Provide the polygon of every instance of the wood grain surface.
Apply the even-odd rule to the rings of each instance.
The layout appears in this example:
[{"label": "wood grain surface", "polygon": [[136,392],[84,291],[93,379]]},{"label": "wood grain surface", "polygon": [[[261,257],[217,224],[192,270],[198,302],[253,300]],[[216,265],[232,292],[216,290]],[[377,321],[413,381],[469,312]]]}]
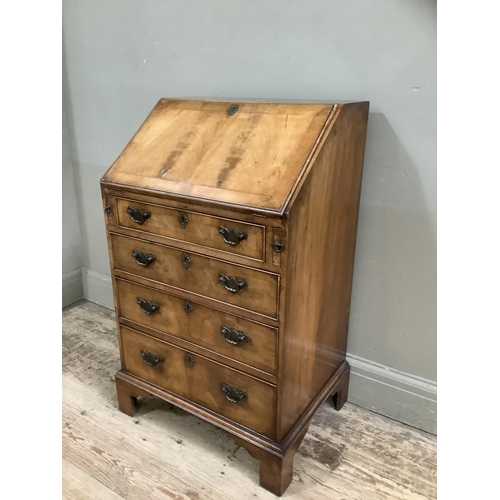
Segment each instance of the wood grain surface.
[{"label": "wood grain surface", "polygon": [[[199,254],[188,253],[190,264],[188,268],[184,268],[181,259],[185,252],[179,249],[151,243],[145,241],[112,234],[111,243],[113,250],[115,268],[122,271],[147,278],[156,281],[203,296],[212,298],[274,318],[278,315],[277,307],[279,275],[242,266],[238,266],[220,260],[208,258]],[[247,285],[236,293],[229,292],[219,279],[221,273],[229,277],[234,277],[240,280],[246,280]],[[134,250],[155,256],[155,261],[146,267],[139,265],[131,254]]]},{"label": "wood grain surface", "polygon": [[[177,240],[186,241],[206,247],[210,247],[259,260],[264,260],[265,227],[261,225],[249,224],[237,220],[214,217],[184,210],[183,211],[150,203],[143,203],[132,200],[120,198],[116,200],[118,225],[142,233],[155,234]],[[220,227],[246,233],[246,237],[234,246],[225,242],[222,235],[219,231]],[[140,224],[134,221],[128,212],[129,208],[146,211],[151,215]],[[181,214],[186,217],[187,222],[184,227],[179,221]]]},{"label": "wood grain surface", "polygon": [[[133,321],[140,329],[140,325],[145,325],[170,335],[178,337],[211,350],[273,374],[276,374],[277,360],[277,329],[211,308],[189,300],[191,308],[189,313],[185,312],[186,301],[174,295],[169,294],[117,278],[116,283],[118,298],[120,318]],[[245,334],[247,338],[238,344],[229,344],[222,332],[223,327]],[[152,314],[144,314],[137,302],[140,297],[158,306],[157,310]]]},{"label": "wood grain surface", "polygon": [[[261,381],[208,359],[125,327],[120,327],[121,346],[124,363],[123,369],[132,374],[211,410],[270,438],[274,438],[276,387]],[[221,388],[223,384],[246,394],[240,402],[230,402]],[[155,356],[161,361],[150,367],[140,355],[144,352]],[[186,362],[186,356],[190,356],[192,363]]]},{"label": "wood grain surface", "polygon": [[289,214],[285,291],[284,324],[280,331],[280,355],[278,427],[278,440],[283,439],[311,401],[319,392],[345,359],[359,201],[368,109],[368,103],[345,104],[309,175],[295,201]]},{"label": "wood grain surface", "polygon": [[[137,417],[131,418],[118,411],[114,375],[120,368],[115,316],[107,309],[84,301],[63,310],[63,399],[62,420],[63,473],[62,496],[66,500],[83,499],[116,500],[120,498],[143,500],[226,500],[243,499],[272,500],[275,496],[258,485],[259,463],[243,448],[234,443],[229,434],[169,404],[153,398],[139,402]],[[430,500],[436,498],[436,437],[347,403],[339,414],[328,401],[317,411],[295,456],[292,482],[282,498],[301,500]]]},{"label": "wood grain surface", "polygon": [[292,188],[315,148],[334,106],[326,104],[297,104],[250,102],[238,102],[238,111],[229,117],[227,111],[232,103],[189,100],[161,99],[101,181],[106,185],[123,185],[192,198],[212,200],[259,209],[279,211],[283,206]]}]

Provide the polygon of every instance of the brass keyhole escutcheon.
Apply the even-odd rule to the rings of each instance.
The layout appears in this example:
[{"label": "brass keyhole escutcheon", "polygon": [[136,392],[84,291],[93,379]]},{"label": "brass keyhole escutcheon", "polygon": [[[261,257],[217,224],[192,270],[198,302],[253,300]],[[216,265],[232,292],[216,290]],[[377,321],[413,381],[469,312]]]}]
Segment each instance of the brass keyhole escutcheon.
[{"label": "brass keyhole escutcheon", "polygon": [[178,221],[181,227],[184,229],[186,228],[189,222],[189,220],[187,215],[185,212],[181,212],[178,218]]},{"label": "brass keyhole escutcheon", "polygon": [[195,361],[195,360],[194,356],[190,353],[188,351],[185,356],[185,361],[187,365],[191,367],[194,365]]},{"label": "brass keyhole escutcheon", "polygon": [[186,314],[191,315],[193,311],[193,306],[191,302],[186,300],[183,307]]},{"label": "brass keyhole escutcheon", "polygon": [[229,108],[228,108],[226,112],[227,116],[231,116],[235,114],[238,110],[239,108],[238,104],[233,103]]},{"label": "brass keyhole escutcheon", "polygon": [[191,261],[191,260],[188,254],[184,252],[181,256],[181,261],[184,268],[187,269],[190,267]]}]

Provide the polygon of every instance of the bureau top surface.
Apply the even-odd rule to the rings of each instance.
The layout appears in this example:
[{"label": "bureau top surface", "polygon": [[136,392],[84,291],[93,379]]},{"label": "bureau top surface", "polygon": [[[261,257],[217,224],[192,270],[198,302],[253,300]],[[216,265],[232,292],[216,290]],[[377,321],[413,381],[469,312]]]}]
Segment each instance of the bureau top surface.
[{"label": "bureau top surface", "polygon": [[231,102],[161,99],[154,108],[120,155],[101,180],[104,185],[123,186],[156,194],[161,193],[176,197],[217,202],[225,205],[244,207],[258,211],[282,213],[301,180],[332,123],[337,104],[312,104],[245,102]]}]

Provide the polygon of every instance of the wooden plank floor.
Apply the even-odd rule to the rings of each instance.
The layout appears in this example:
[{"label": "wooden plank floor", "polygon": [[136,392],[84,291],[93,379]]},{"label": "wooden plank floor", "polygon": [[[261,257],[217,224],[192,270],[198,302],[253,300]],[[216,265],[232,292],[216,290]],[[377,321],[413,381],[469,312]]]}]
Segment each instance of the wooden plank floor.
[{"label": "wooden plank floor", "polygon": [[[245,450],[234,443],[227,433],[155,398],[139,402],[137,415],[131,418],[117,410],[114,375],[120,366],[114,314],[110,310],[88,302],[80,302],[63,310],[63,499],[117,500],[121,498],[146,500],[257,499],[273,499],[278,498],[258,486],[258,463]],[[295,458],[293,481],[282,498],[293,499],[373,500],[404,499],[436,499],[436,437],[347,403],[341,412],[336,412],[330,402],[326,402],[318,411]]]}]

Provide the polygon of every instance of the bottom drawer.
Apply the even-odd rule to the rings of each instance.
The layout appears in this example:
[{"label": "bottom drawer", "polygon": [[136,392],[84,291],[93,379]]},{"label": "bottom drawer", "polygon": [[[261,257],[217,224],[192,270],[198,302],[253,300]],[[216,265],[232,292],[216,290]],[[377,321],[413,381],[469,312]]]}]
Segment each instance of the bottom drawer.
[{"label": "bottom drawer", "polygon": [[274,440],[275,386],[266,383],[198,355],[189,353],[182,349],[125,327],[120,327],[123,368],[130,373],[207,408]]}]

